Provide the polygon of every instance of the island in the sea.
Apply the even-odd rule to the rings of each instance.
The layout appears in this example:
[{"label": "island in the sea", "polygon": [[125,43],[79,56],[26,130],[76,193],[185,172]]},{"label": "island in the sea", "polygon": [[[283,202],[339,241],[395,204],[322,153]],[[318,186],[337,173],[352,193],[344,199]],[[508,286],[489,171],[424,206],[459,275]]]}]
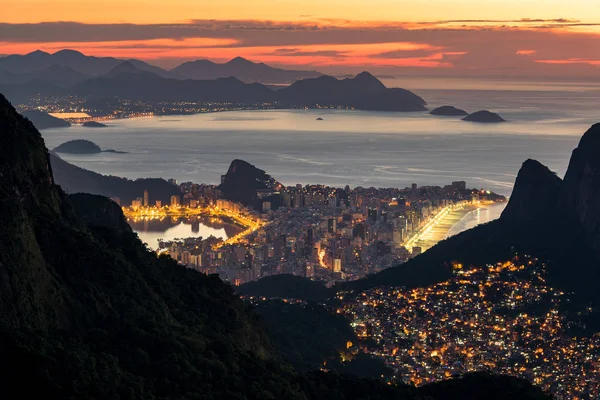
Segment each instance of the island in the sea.
[{"label": "island in the sea", "polygon": [[123,154],[127,152],[119,151],[112,149],[103,150],[96,144],[88,140],[82,139],[76,139],[64,143],[53,149],[53,152],[67,154],[95,154],[103,152],[110,153],[114,153]]},{"label": "island in the sea", "polygon": [[76,139],[64,143],[53,149],[53,151],[58,153],[73,154],[92,154],[101,153],[102,149],[94,143],[88,140],[80,139]]},{"label": "island in the sea", "polygon": [[464,110],[460,109],[453,106],[446,105],[444,106],[438,107],[431,111],[430,113],[431,115],[444,116],[467,116],[468,114],[469,113]]},{"label": "island in the sea", "polygon": [[315,120],[320,121],[322,121],[325,120],[321,117],[319,117]]},{"label": "island in the sea", "polygon": [[506,120],[496,113],[491,112],[487,110],[481,110],[468,115],[461,120],[465,121],[485,123],[495,123],[506,122]]},{"label": "island in the sea", "polygon": [[96,121],[87,121],[82,124],[83,127],[96,128],[105,128],[108,126],[104,124]]}]

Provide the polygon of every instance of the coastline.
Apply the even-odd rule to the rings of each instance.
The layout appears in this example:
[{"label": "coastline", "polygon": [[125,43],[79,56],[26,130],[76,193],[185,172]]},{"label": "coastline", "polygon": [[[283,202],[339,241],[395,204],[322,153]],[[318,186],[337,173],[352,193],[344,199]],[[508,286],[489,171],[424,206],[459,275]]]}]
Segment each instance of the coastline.
[{"label": "coastline", "polygon": [[482,204],[472,205],[456,210],[451,211],[438,223],[431,227],[428,231],[421,234],[420,238],[415,242],[415,246],[420,246],[423,252],[431,248],[441,241],[465,231],[477,225],[487,223],[497,219],[507,203],[495,203],[493,204]]}]

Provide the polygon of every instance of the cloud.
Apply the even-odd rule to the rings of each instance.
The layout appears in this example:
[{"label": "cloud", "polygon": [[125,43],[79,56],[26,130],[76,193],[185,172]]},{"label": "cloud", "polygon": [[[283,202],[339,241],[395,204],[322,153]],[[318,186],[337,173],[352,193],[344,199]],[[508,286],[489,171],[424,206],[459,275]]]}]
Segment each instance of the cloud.
[{"label": "cloud", "polygon": [[91,55],[141,58],[162,65],[170,65],[176,61],[203,58],[227,60],[239,55],[257,61],[308,68],[318,67],[335,68],[339,71],[358,69],[372,69],[392,74],[417,68],[441,69],[444,74],[495,75],[597,75],[596,60],[600,60],[600,34],[592,29],[599,24],[569,19],[455,20],[424,22],[367,22],[327,19],[310,19],[295,22],[281,22],[254,20],[198,20],[177,24],[84,24],[72,22],[59,22],[32,24],[12,24],[0,23],[0,54],[25,53],[40,48],[49,52],[65,48],[74,48]]}]

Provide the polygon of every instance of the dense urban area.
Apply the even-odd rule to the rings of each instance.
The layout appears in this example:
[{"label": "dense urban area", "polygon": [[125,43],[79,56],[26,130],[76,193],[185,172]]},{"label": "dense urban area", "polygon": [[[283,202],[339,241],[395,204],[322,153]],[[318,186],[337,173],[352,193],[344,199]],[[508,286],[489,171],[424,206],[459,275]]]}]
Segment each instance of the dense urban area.
[{"label": "dense urban area", "polygon": [[566,294],[547,285],[545,279],[545,265],[534,258],[521,257],[506,263],[477,268],[467,268],[455,264],[453,279],[428,287],[409,290],[395,287],[373,289],[357,293],[338,294],[343,303],[336,312],[349,316],[355,330],[362,341],[359,345],[365,351],[383,358],[402,380],[420,385],[473,371],[484,370],[526,378],[560,399],[596,399],[600,394],[600,334],[589,337],[573,337],[566,334],[570,324],[564,317],[561,306],[570,300]]},{"label": "dense urban area", "polygon": [[[126,215],[134,221],[171,218],[188,218],[193,222],[202,217],[220,218],[239,226],[239,232],[228,240],[212,237],[182,238],[178,240],[161,242],[158,251],[167,253],[180,262],[207,274],[216,273],[226,280],[238,285],[264,277],[279,274],[290,274],[322,280],[330,283],[353,280],[404,262],[422,252],[423,248],[419,246],[419,238],[451,211],[468,211],[485,204],[505,201],[504,197],[485,191],[467,189],[465,181],[458,181],[444,187],[419,187],[415,184],[405,189],[345,188],[341,189],[315,185],[284,187],[259,191],[260,209],[254,210],[235,202],[223,199],[216,186],[188,183],[180,184],[183,196],[172,196],[170,204],[149,204],[149,193],[127,205],[123,205]],[[274,209],[273,195],[281,206]]]}]

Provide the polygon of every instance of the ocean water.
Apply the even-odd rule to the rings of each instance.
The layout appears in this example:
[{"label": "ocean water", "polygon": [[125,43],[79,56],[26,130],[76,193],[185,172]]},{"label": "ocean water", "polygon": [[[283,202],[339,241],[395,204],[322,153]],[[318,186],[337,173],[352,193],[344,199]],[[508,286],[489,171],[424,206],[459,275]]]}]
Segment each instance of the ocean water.
[{"label": "ocean water", "polygon": [[94,155],[61,155],[65,160],[92,171],[131,178],[159,177],[204,183],[218,183],[233,159],[243,159],[266,171],[285,184],[308,183],[342,186],[406,187],[413,183],[420,185],[443,185],[455,180],[466,180],[469,187],[482,188],[509,195],[516,175],[523,161],[529,158],[537,159],[563,177],[571,152],[587,128],[599,119],[600,87],[576,83],[550,84],[528,84],[512,83],[509,87],[475,84],[455,88],[433,89],[434,84],[413,84],[424,88],[411,87],[411,81],[397,80],[393,82],[413,90],[427,100],[431,108],[448,103],[472,112],[485,108],[499,113],[510,122],[492,125],[465,122],[455,117],[437,117],[424,113],[399,113],[332,110],[300,110],[240,111],[113,121],[104,129],[73,127],[42,131],[48,149],[72,139],[89,139],[105,149],[125,150],[128,154],[106,153]]}]

